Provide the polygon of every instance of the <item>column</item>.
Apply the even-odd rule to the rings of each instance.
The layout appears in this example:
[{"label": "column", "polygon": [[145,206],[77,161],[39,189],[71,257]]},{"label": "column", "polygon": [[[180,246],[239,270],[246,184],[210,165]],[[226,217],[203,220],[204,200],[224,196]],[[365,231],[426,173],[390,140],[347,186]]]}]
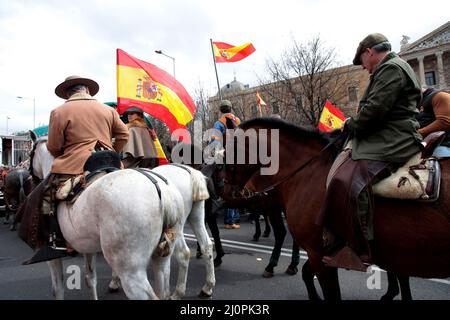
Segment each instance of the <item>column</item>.
[{"label": "column", "polygon": [[419,56],[421,57],[417,57],[417,58],[419,62],[419,73],[420,85],[421,87],[425,87],[426,86],[425,77],[424,65],[423,60],[424,62],[424,56]]},{"label": "column", "polygon": [[444,70],[443,61],[442,57],[443,53],[442,51],[439,51],[435,53],[437,60],[437,65],[438,83],[438,88],[441,89],[446,88],[445,83]]}]

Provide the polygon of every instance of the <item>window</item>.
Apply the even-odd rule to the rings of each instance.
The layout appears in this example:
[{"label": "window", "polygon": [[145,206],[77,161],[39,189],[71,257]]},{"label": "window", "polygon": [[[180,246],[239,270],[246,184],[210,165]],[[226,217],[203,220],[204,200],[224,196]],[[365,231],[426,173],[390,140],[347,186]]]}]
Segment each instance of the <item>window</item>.
[{"label": "window", "polygon": [[434,71],[429,71],[431,72],[425,72],[425,81],[427,86],[431,86],[436,85],[435,75]]},{"label": "window", "polygon": [[353,86],[351,86],[349,87],[348,88],[349,102],[356,102],[357,100],[357,87]]}]

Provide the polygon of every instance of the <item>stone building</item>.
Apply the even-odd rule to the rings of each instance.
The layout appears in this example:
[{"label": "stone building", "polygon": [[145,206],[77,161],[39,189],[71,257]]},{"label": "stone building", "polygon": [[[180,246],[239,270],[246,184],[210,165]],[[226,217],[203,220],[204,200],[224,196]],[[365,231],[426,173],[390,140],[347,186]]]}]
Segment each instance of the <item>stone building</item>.
[{"label": "stone building", "polygon": [[[420,81],[422,87],[434,87],[445,90],[450,92],[450,21],[412,43],[408,43],[409,38],[404,35],[401,44],[399,55],[411,65]],[[233,81],[221,88],[223,98],[228,99],[233,103],[234,111],[243,121],[261,115],[266,116],[273,114],[280,114],[282,118],[291,119],[295,109],[282,113],[288,106],[273,101],[264,87],[250,87],[239,82],[235,77]],[[347,65],[333,70],[336,75],[340,75],[340,79],[337,83],[341,92],[329,101],[342,110],[346,116],[351,116],[356,112],[359,102],[369,82],[369,74],[360,66]],[[268,105],[261,107],[261,113],[258,113],[258,107],[256,101],[256,91],[259,91],[262,98]],[[218,109],[219,94],[208,99],[211,106]],[[279,86],[281,91],[281,85],[273,83],[271,88]],[[294,78],[292,81],[294,85],[299,80]],[[287,97],[287,102],[294,97]]]},{"label": "stone building", "polygon": [[435,30],[412,43],[408,43],[409,37],[403,36],[401,43],[401,50],[398,54],[411,65],[419,79],[422,87],[433,87],[444,90],[450,91],[450,21]]}]

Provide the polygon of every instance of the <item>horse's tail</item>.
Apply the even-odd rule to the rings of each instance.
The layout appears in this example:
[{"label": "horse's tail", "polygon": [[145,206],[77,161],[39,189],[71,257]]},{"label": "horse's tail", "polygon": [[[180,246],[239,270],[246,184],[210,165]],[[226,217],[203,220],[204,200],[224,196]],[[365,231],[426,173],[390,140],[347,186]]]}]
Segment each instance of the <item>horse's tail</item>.
[{"label": "horse's tail", "polygon": [[203,173],[197,170],[191,168],[192,195],[192,200],[194,201],[198,201],[205,200],[209,198],[209,195],[207,186],[207,182],[206,178],[203,174]]},{"label": "horse's tail", "polygon": [[183,201],[182,197],[177,188],[169,185],[161,191],[161,201],[163,217],[163,225],[161,237],[160,241],[156,249],[156,253],[160,256],[164,257],[168,255],[170,252],[174,242],[177,236],[176,231],[176,227],[181,221],[183,210]]}]

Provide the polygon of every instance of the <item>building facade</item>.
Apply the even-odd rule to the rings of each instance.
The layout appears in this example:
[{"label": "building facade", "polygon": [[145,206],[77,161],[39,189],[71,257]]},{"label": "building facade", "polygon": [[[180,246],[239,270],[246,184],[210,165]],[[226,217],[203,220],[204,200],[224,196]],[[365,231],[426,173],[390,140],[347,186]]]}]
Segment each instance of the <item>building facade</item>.
[{"label": "building facade", "polygon": [[410,37],[404,36],[401,42],[401,50],[398,55],[408,62],[413,68],[419,80],[422,87],[433,87],[441,90],[450,91],[450,21],[447,23],[412,43],[408,43]]}]

